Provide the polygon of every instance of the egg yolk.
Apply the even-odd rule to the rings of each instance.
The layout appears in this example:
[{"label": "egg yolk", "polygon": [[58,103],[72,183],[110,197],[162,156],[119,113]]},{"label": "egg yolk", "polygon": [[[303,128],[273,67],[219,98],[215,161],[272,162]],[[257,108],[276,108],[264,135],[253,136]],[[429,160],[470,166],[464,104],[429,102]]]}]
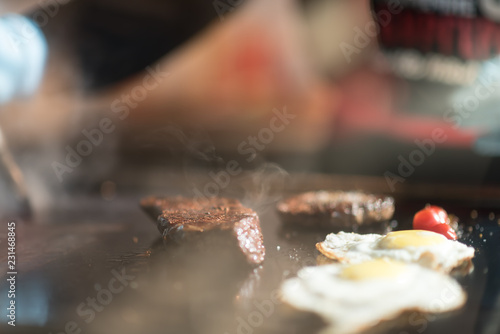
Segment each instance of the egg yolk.
[{"label": "egg yolk", "polygon": [[403,231],[397,231],[389,233],[379,241],[379,247],[389,249],[400,249],[408,247],[417,247],[434,245],[442,243],[448,240],[442,235],[434,232],[421,230],[405,230]]},{"label": "egg yolk", "polygon": [[345,279],[354,280],[376,279],[379,278],[387,278],[399,276],[406,269],[407,265],[401,262],[387,259],[376,259],[374,260],[368,261],[358,264],[351,265],[346,267],[341,271],[340,276]]}]

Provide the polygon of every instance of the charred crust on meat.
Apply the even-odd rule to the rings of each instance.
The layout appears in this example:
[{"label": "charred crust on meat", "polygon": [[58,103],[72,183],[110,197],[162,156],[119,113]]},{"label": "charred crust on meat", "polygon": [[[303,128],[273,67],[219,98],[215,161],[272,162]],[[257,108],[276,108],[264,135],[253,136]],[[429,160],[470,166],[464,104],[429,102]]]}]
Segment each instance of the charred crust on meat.
[{"label": "charred crust on meat", "polygon": [[199,243],[207,243],[207,238],[217,237],[218,243],[228,243],[233,245],[242,253],[249,264],[258,265],[264,261],[265,251],[258,215],[252,210],[244,206],[237,199],[213,197],[209,198],[195,199],[178,196],[176,197],[149,197],[142,200],[141,205],[144,211],[157,220],[157,226],[164,239],[179,241],[196,239]]},{"label": "charred crust on meat", "polygon": [[355,230],[359,227],[367,227],[382,222],[386,222],[392,218],[394,211],[394,199],[389,196],[367,194],[362,192],[326,191],[318,191],[316,192],[308,192],[297,195],[278,203],[277,208],[280,217],[284,224],[291,225],[309,227],[330,228],[351,229]]}]

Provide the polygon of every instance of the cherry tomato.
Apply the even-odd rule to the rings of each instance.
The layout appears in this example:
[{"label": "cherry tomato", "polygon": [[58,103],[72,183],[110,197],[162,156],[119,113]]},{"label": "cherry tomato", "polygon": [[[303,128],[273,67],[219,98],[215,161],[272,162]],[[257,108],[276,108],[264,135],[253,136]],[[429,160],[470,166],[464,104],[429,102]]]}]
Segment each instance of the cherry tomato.
[{"label": "cherry tomato", "polygon": [[449,224],[449,220],[447,212],[441,207],[428,205],[423,209],[416,213],[413,220],[413,228],[416,229],[429,230],[438,233],[442,234],[449,239],[456,240],[457,236],[455,232]]},{"label": "cherry tomato", "polygon": [[449,220],[447,212],[442,208],[437,206],[431,205],[429,205],[425,208],[431,210],[438,215],[439,219],[439,223],[444,224],[449,224]]},{"label": "cherry tomato", "polygon": [[415,214],[413,221],[413,229],[427,229],[438,224],[446,224],[448,219],[446,211],[439,207],[435,206],[428,206]]}]

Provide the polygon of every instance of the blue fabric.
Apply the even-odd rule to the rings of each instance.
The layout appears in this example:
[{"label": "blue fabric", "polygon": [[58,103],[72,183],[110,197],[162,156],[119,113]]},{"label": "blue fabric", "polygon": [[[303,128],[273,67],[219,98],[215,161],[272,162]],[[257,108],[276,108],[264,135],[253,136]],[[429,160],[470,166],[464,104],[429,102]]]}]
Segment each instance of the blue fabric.
[{"label": "blue fabric", "polygon": [[3,104],[15,97],[23,97],[32,94],[38,86],[43,74],[43,70],[47,56],[47,44],[43,35],[38,26],[28,19],[22,16],[16,15],[10,15],[0,18],[0,104]]}]

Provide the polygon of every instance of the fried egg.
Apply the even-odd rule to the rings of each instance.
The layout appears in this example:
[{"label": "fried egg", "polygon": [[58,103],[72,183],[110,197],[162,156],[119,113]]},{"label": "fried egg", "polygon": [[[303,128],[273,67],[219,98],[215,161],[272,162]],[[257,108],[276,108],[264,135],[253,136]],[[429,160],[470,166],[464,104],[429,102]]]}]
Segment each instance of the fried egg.
[{"label": "fried egg", "polygon": [[466,300],[466,294],[458,283],[448,275],[413,264],[387,259],[377,259],[355,264],[332,264],[314,267],[306,267],[299,271],[297,277],[285,281],[282,285],[280,290],[283,301],[299,310],[312,312],[320,316],[326,323],[328,327],[320,333],[336,333],[341,334],[358,333],[378,325],[382,321],[395,319],[404,313],[410,311],[430,313],[440,313],[450,311],[462,307]]},{"label": "fried egg", "polygon": [[442,235],[434,232],[421,230],[404,230],[387,233],[387,235],[346,233],[342,232],[329,234],[323,242],[316,244],[317,249],[328,258],[344,263],[357,263],[378,258],[388,258],[407,263],[417,263],[426,267],[446,272],[450,272],[454,268],[468,262],[474,255],[474,248],[453,240],[449,240]]}]

